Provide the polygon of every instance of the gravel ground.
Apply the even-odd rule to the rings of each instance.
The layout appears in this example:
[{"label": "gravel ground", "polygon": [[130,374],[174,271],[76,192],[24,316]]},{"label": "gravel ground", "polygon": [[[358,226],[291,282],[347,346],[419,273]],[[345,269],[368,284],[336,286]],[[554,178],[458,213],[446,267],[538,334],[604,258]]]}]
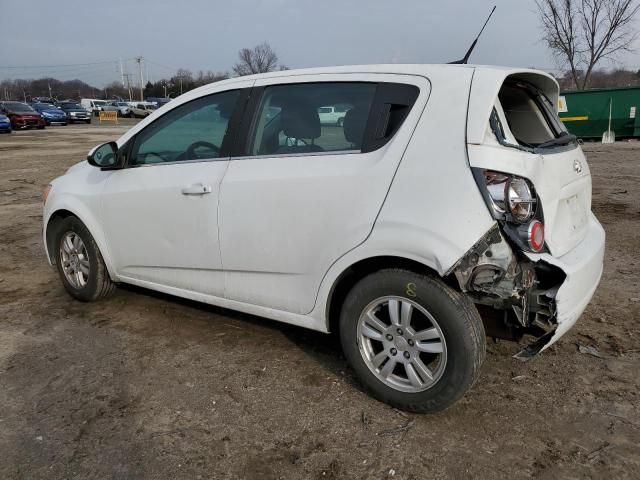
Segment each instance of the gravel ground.
[{"label": "gravel ground", "polygon": [[[636,320],[640,313],[640,143],[585,144],[594,179],[593,208],[608,233],[605,274],[593,301],[571,334],[533,361],[523,365],[510,357],[520,348],[514,343],[489,341],[487,358],[479,382],[459,403],[443,413],[429,416],[400,413],[364,394],[345,363],[335,337],[129,287],[119,289],[114,297],[99,303],[83,304],[70,299],[44,256],[41,235],[41,191],[47,182],[84,157],[90,146],[119,137],[127,125],[50,127],[0,137],[0,479],[114,478],[235,478],[278,479],[316,478],[411,479],[438,478],[640,478],[640,327]],[[580,352],[579,346],[596,348],[597,356]]]}]

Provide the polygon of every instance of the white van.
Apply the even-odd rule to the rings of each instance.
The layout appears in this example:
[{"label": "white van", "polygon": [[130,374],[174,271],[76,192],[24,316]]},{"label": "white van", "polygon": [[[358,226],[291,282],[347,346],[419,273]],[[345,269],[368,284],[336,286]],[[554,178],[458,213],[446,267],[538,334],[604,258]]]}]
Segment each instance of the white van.
[{"label": "white van", "polygon": [[[339,334],[346,357],[365,387],[376,397],[396,407],[416,412],[438,412],[458,400],[477,378],[485,355],[485,335],[517,339],[530,334],[535,339],[515,357],[526,360],[546,349],[568,331],[587,306],[599,282],[603,267],[604,231],[591,211],[591,174],[581,149],[556,116],[558,85],[548,74],[532,70],[464,65],[376,65],[286,71],[230,79],[195,89],[148,116],[116,141],[93,148],[87,159],[53,181],[45,193],[44,238],[49,258],[67,291],[78,300],[91,301],[109,296],[117,283],[128,283],[320,331]],[[341,128],[322,128],[318,108],[339,105],[346,110]]]},{"label": "white van", "polygon": [[80,105],[87,110],[87,111],[97,117],[99,111],[101,111],[108,101],[92,99],[87,99],[85,98],[80,100]]}]

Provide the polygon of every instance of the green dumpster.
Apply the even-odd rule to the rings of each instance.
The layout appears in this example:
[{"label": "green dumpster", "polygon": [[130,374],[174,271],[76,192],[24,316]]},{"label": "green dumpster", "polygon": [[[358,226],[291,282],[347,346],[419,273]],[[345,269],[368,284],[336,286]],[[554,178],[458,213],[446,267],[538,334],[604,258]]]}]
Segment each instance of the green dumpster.
[{"label": "green dumpster", "polygon": [[569,132],[580,138],[601,138],[604,132],[608,130],[610,106],[611,104],[611,129],[615,134],[616,138],[625,138],[640,137],[640,122],[637,110],[640,106],[640,87],[626,87],[624,88],[596,89],[577,91],[567,91],[561,93],[558,104],[559,115]]}]

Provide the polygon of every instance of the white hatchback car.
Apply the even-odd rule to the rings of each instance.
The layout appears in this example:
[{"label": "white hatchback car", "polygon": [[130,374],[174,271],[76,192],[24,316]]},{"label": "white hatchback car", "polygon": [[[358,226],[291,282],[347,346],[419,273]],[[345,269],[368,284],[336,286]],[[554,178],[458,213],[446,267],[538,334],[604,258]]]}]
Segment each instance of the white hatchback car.
[{"label": "white hatchback car", "polygon": [[[559,87],[553,78],[539,71],[465,65],[378,65],[287,71],[225,80],[191,91],[154,112],[116,141],[93,148],[87,160],[53,181],[45,193],[44,234],[48,255],[70,295],[87,302],[110,295],[116,283],[128,283],[325,332],[339,332],[345,355],[361,381],[377,398],[403,409],[430,413],[445,408],[461,397],[477,377],[485,355],[485,335],[516,340],[530,334],[536,338],[516,357],[527,360],[552,344],[574,324],[588,304],[602,275],[605,234],[591,210],[591,177],[585,158],[574,136],[568,134],[555,113]],[[321,126],[318,108],[335,105],[347,109],[341,128]]]}]

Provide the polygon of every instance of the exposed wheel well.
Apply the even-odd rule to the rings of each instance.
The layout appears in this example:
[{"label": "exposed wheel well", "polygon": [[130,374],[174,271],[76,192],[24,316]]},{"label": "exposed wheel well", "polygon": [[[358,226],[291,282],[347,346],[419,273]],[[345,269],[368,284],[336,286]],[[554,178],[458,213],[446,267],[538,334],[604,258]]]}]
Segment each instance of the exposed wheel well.
[{"label": "exposed wheel well", "polygon": [[[352,265],[341,274],[335,282],[327,301],[327,316],[328,328],[330,332],[334,332],[338,331],[338,325],[341,308],[344,301],[348,293],[358,281],[370,274],[383,269],[394,268],[399,268],[422,274],[440,276],[435,270],[419,262],[401,257],[387,256],[380,256],[362,260]],[[454,277],[441,278],[447,285],[459,291],[460,287]]]},{"label": "exposed wheel well", "polygon": [[46,227],[46,234],[47,250],[50,260],[54,261],[53,260],[52,255],[55,250],[55,248],[52,242],[53,241],[53,237],[52,233],[54,228],[63,220],[71,216],[75,216],[71,211],[61,209],[55,212],[50,217]]}]

